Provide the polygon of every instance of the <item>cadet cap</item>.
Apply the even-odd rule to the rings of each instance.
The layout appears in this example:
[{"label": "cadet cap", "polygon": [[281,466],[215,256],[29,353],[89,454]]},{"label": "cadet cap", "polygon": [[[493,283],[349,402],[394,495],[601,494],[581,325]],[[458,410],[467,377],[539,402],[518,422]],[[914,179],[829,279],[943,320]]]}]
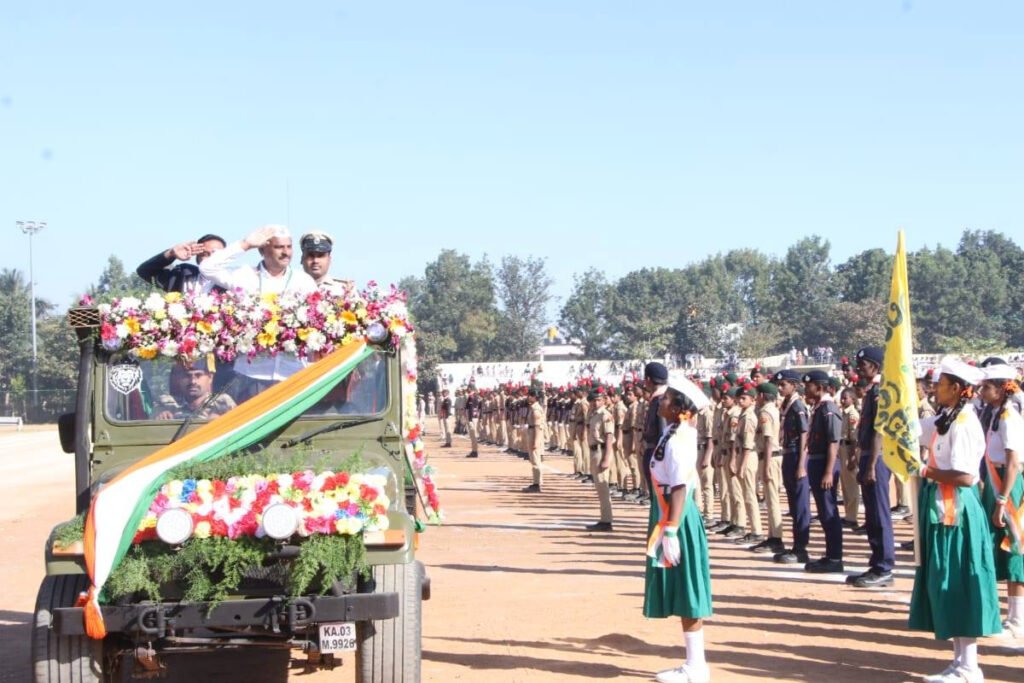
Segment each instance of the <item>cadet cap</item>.
[{"label": "cadet cap", "polygon": [[875,346],[869,346],[861,349],[857,352],[856,357],[857,360],[864,360],[871,362],[880,367],[882,366],[884,357],[884,351],[881,347]]},{"label": "cadet cap", "polygon": [[810,370],[803,375],[802,380],[805,383],[817,383],[826,385],[830,384],[830,376],[825,372],[821,370]]}]

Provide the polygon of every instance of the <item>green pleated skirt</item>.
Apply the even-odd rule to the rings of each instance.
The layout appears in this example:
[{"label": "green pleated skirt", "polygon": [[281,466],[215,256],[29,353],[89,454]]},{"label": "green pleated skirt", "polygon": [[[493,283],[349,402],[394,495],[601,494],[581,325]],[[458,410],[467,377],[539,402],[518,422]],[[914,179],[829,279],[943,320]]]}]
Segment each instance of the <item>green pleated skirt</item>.
[{"label": "green pleated skirt", "polygon": [[[991,522],[996,505],[996,490],[989,480],[989,473],[987,465],[984,470],[985,476],[985,486],[982,496],[982,501],[992,532],[996,574],[997,581],[1007,581],[1019,583],[1024,583],[1024,555],[1008,552],[1000,547],[1004,539],[1010,535],[1008,528],[997,529]],[[1010,497],[1018,508],[1024,503],[1024,477],[1019,472],[1012,488]],[[996,467],[1001,478],[1005,476],[1005,467]]]},{"label": "green pleated skirt", "polygon": [[[643,615],[649,618],[665,618],[674,616],[697,619],[712,616],[712,602],[707,539],[697,506],[689,499],[677,533],[680,542],[681,560],[677,566],[669,568],[652,566],[652,559],[645,556],[646,565]],[[648,533],[648,537],[658,520],[657,500],[652,496]]]},{"label": "green pleated skirt", "polygon": [[910,608],[909,627],[914,630],[932,631],[937,639],[960,637],[976,638],[1001,633],[1000,614],[991,531],[976,486],[959,488],[962,507],[957,526],[947,526],[935,520],[933,510],[937,486],[934,481],[926,480],[922,483],[918,504],[918,521],[920,525],[922,565],[916,569]]}]

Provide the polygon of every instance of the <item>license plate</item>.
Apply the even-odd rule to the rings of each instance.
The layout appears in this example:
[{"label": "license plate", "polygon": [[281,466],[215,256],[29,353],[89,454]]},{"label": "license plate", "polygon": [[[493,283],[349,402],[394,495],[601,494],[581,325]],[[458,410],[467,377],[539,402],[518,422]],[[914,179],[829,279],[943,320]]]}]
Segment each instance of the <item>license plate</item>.
[{"label": "license plate", "polygon": [[319,625],[319,635],[320,653],[352,652],[356,650],[356,627],[354,622],[341,622],[337,623],[327,623]]}]

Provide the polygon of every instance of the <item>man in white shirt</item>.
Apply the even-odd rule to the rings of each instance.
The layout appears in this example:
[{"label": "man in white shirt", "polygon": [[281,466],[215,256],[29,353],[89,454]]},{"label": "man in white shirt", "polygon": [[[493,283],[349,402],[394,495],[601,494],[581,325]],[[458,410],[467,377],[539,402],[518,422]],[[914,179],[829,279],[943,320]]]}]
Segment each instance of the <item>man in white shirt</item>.
[{"label": "man in white shirt", "polygon": [[[249,294],[282,294],[289,293],[303,295],[316,291],[317,287],[312,278],[300,269],[292,268],[292,239],[286,227],[271,225],[259,229],[207,257],[200,265],[200,273],[228,291],[239,289]],[[306,365],[305,361],[285,352],[272,357],[262,355],[252,359],[242,355],[235,359],[234,371],[252,380],[239,390],[238,403],[246,400],[268,386],[286,378]],[[252,248],[258,249],[262,259],[257,266],[236,265],[237,258]]]},{"label": "man in white shirt", "polygon": [[[288,293],[307,294],[316,290],[316,284],[311,277],[301,270],[291,267],[293,249],[291,236],[286,227],[270,225],[254,231],[241,240],[232,243],[203,260],[199,267],[201,274],[227,290],[240,289],[248,293]],[[262,259],[258,266],[238,265],[234,263],[240,255],[253,248],[258,249]]]}]

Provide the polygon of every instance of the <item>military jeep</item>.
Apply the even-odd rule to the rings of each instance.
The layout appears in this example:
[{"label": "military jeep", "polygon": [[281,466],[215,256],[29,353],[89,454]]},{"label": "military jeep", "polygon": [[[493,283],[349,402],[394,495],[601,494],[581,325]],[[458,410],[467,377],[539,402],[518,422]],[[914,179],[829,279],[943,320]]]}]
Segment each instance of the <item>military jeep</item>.
[{"label": "military jeep", "polygon": [[[358,683],[416,682],[420,679],[421,641],[421,600],[429,598],[429,583],[422,564],[414,559],[417,491],[407,455],[403,417],[401,349],[384,340],[321,401],[259,444],[261,452],[308,453],[313,456],[358,454],[369,470],[386,476],[388,529],[363,535],[367,571],[332,583],[331,590],[290,596],[284,588],[301,539],[279,541],[263,567],[242,578],[235,592],[218,602],[189,602],[175,585],[163,586],[160,601],[138,595],[101,604],[107,635],[101,641],[86,636],[80,597],[89,586],[82,541],[62,541],[57,527],[45,547],[45,576],[38,594],[31,646],[35,680],[40,683],[110,681],[131,677],[154,678],[166,675],[181,658],[226,650],[277,650],[289,666],[304,666],[307,671],[337,666],[343,651],[353,655]],[[58,422],[62,448],[75,456],[76,510],[84,516],[97,490],[124,469],[218,416],[208,409],[188,415],[187,400],[175,386],[173,359],[140,360],[105,348],[96,334],[100,319],[95,308],[71,309],[68,319],[77,332],[80,350],[76,410]],[[216,363],[212,405],[241,403],[248,397],[237,393],[240,382],[229,363]]]}]

